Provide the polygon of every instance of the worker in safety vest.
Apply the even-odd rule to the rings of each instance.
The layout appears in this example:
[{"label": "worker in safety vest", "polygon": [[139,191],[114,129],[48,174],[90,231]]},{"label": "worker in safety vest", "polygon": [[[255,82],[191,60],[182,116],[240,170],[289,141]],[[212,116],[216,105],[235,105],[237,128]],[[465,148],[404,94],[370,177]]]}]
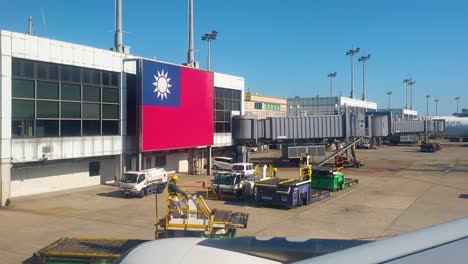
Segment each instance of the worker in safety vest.
[{"label": "worker in safety vest", "polygon": [[174,218],[184,218],[185,216],[182,211],[180,202],[177,196],[182,195],[187,196],[186,193],[179,189],[177,185],[178,177],[177,175],[173,175],[168,185],[168,192],[170,196],[172,196],[170,201],[169,204],[170,209],[172,209],[171,213]]}]

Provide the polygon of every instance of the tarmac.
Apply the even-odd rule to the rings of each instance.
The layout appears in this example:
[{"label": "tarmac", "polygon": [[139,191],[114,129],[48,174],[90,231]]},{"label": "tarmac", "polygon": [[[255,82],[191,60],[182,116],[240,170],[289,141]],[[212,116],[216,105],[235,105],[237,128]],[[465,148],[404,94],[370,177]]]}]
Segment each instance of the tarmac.
[{"label": "tarmac", "polygon": [[[261,207],[250,201],[207,201],[210,208],[226,209],[250,213],[248,228],[238,231],[239,236],[357,239],[381,239],[425,227],[468,216],[468,144],[443,142],[441,151],[434,153],[420,153],[418,146],[381,147],[375,150],[357,150],[358,158],[366,164],[363,168],[344,170],[346,177],[358,179],[360,184],[335,193],[329,198],[310,205],[292,209]],[[0,209],[0,263],[32,263],[32,254],[61,237],[80,237],[154,239],[155,207],[155,195],[139,198],[127,199],[123,197],[115,186],[102,185],[51,193],[14,198],[10,207]],[[203,180],[208,184],[211,177],[179,174],[181,185],[201,186]],[[297,164],[285,164],[278,168],[278,177],[297,177],[299,171]],[[253,153],[254,160],[268,160],[279,155],[276,151],[271,149],[269,153]],[[158,209],[160,218],[166,205],[166,192],[158,196]],[[194,191],[194,187],[187,190]]]}]

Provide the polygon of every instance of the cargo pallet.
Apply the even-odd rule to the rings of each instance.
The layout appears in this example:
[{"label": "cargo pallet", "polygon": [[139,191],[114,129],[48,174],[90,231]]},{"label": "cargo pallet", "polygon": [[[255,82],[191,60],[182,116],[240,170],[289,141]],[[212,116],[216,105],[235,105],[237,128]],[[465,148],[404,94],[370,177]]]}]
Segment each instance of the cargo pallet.
[{"label": "cargo pallet", "polygon": [[116,262],[115,261],[123,254],[129,250],[147,241],[147,240],[114,239],[103,238],[62,238],[34,253],[35,264],[63,263],[62,264],[92,263],[109,264]]}]

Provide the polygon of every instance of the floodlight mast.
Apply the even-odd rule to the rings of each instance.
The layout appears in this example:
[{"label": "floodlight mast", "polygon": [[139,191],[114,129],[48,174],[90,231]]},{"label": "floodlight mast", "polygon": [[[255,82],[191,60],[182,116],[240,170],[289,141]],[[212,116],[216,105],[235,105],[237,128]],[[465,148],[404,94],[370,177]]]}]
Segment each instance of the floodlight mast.
[{"label": "floodlight mast", "polygon": [[369,55],[365,55],[361,57],[360,57],[358,61],[363,63],[363,89],[362,100],[365,101],[367,100],[366,95],[365,77],[365,62],[370,59],[371,55],[372,54],[367,54]]},{"label": "floodlight mast", "polygon": [[456,110],[457,108],[456,112],[458,115],[459,111],[459,100],[462,98],[458,96],[454,99],[457,101],[456,106]]},{"label": "floodlight mast", "polygon": [[435,107],[436,105],[435,109],[436,111],[435,110],[436,114],[434,115],[438,116],[438,104],[439,100],[437,97],[434,101],[435,103]]},{"label": "floodlight mast", "polygon": [[206,33],[201,37],[202,41],[207,41],[208,52],[207,53],[207,70],[210,71],[211,69],[211,65],[210,67],[211,61],[211,42],[212,40],[216,40],[218,32],[216,31],[213,31]]},{"label": "floodlight mast", "polygon": [[428,94],[427,96],[426,94],[426,102],[427,100],[426,105],[426,116],[429,116],[429,98],[432,97]]},{"label": "floodlight mast", "polygon": [[348,56],[351,56],[351,94],[350,98],[354,98],[354,55],[360,52],[360,48],[353,48],[346,52],[347,57]]},{"label": "floodlight mast", "polygon": [[388,98],[388,108],[390,111],[391,107],[391,97],[392,91],[388,91],[390,92],[387,92]]},{"label": "floodlight mast", "polygon": [[408,84],[410,88],[410,110],[413,110],[413,85],[417,82],[413,80],[412,79],[409,83],[408,81]]},{"label": "floodlight mast", "polygon": [[188,0],[189,14],[189,45],[187,63],[190,67],[195,67],[194,50],[194,15],[193,4],[193,0]]},{"label": "floodlight mast", "polygon": [[333,95],[333,78],[335,78],[337,73],[336,72],[332,72],[328,74],[328,76],[330,79],[330,97],[334,96]]},{"label": "floodlight mast", "polygon": [[408,106],[408,83],[411,82],[411,78],[406,78],[408,79],[404,79],[403,82],[404,84],[405,82],[405,109],[409,109]]}]

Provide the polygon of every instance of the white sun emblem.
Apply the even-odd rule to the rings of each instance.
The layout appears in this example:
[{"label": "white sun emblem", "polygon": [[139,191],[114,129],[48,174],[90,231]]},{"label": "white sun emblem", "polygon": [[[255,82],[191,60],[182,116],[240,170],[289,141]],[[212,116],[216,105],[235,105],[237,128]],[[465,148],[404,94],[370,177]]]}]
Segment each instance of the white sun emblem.
[{"label": "white sun emblem", "polygon": [[154,92],[156,93],[157,91],[157,98],[161,98],[161,100],[166,99],[167,99],[167,94],[171,94],[169,88],[173,86],[169,83],[171,79],[172,78],[168,78],[168,72],[164,72],[164,70],[163,69],[160,73],[158,70],[157,75],[154,75],[155,81],[153,84],[155,87]]}]

